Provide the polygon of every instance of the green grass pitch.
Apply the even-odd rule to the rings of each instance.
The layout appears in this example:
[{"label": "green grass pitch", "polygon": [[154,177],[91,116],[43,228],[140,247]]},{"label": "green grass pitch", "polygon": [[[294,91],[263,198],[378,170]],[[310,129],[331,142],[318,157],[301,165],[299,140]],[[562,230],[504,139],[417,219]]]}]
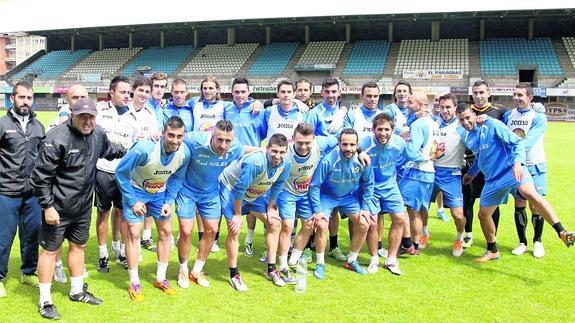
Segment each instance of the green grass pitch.
[{"label": "green grass pitch", "polygon": [[[258,261],[258,257],[246,258],[240,251],[239,266],[243,279],[251,290],[241,295],[229,286],[225,250],[210,256],[205,267],[211,285],[208,289],[193,285],[186,291],[176,286],[178,266],[176,250],[172,252],[167,276],[178,293],[174,296],[166,296],[152,286],[156,268],[155,254],[143,250],[144,259],[139,268],[146,300],[138,303],[132,302],[127,295],[128,273],[116,263],[110,263],[110,274],[99,274],[96,269],[98,253],[94,228],[87,248],[86,261],[90,277],[86,280],[92,292],[104,299],[104,304],[98,307],[68,301],[69,284],[52,284],[53,299],[64,320],[73,322],[130,321],[204,321],[209,322],[242,321],[437,321],[444,322],[469,321],[575,321],[574,293],[575,283],[575,248],[569,249],[564,246],[550,226],[546,224],[543,238],[547,256],[538,260],[529,253],[517,258],[509,252],[518,244],[513,218],[512,198],[509,205],[502,207],[499,240],[501,260],[481,265],[473,263],[473,258],[481,255],[485,248],[478,220],[474,221],[475,244],[464,252],[461,258],[451,257],[451,248],[455,232],[453,221],[445,223],[435,218],[435,206],[431,211],[429,224],[431,233],[430,246],[417,257],[399,259],[404,276],[396,277],[383,270],[374,275],[361,276],[345,270],[340,262],[327,258],[326,279],[320,282],[312,276],[308,277],[308,288],[305,294],[296,294],[291,286],[277,288],[264,278],[265,265]],[[575,226],[572,197],[575,192],[575,125],[564,123],[550,123],[545,142],[549,169],[549,199],[567,229],[573,230]],[[19,247],[17,237],[12,249],[6,286],[8,297],[0,300],[0,320],[6,322],[41,321],[37,310],[38,290],[19,283]],[[255,242],[256,256],[263,250],[263,227],[258,223]],[[340,246],[346,251],[349,245],[346,222],[340,229]],[[40,112],[39,117],[45,124],[55,116],[54,112]],[[194,233],[190,267],[196,257],[197,237]],[[365,246],[360,256],[360,262],[367,264],[369,260]],[[222,225],[221,247],[227,233]],[[529,241],[533,231],[531,225],[527,228]],[[245,229],[240,238],[240,246],[245,236]],[[177,236],[177,224],[174,223],[174,235]]]}]

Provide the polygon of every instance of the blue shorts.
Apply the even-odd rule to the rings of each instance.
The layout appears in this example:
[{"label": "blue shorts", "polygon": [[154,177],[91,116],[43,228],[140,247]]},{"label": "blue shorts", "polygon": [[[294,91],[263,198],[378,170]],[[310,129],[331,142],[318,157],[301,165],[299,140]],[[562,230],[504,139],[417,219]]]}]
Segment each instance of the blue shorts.
[{"label": "blue shorts", "polygon": [[399,184],[399,188],[402,193],[403,198],[406,206],[416,211],[424,210],[428,211],[432,192],[434,183],[429,183],[423,182],[406,177],[403,177]]},{"label": "blue shorts", "polygon": [[221,216],[221,207],[219,194],[203,195],[199,195],[195,194],[188,189],[182,188],[179,192],[175,200],[176,204],[177,212],[178,217],[182,219],[194,219],[197,210],[202,218],[210,220],[218,220]]},{"label": "blue shorts", "polygon": [[299,217],[307,221],[313,214],[308,194],[301,196],[297,196],[284,190],[278,195],[277,203],[281,220],[294,219],[296,214],[296,210]]},{"label": "blue shorts", "polygon": [[513,169],[510,167],[508,171],[498,178],[486,181],[480,196],[480,207],[495,206],[507,203],[509,194],[517,195],[517,188],[521,185],[525,183],[533,182],[533,180],[527,169],[527,167],[523,166],[523,171],[524,177],[522,182],[520,183],[513,177]]},{"label": "blue shorts", "polygon": [[386,213],[395,214],[404,213],[404,201],[402,197],[398,187],[396,186],[390,189],[377,192],[375,191],[370,208],[370,212],[373,214],[380,214],[381,212]]},{"label": "blue shorts", "polygon": [[536,190],[539,194],[539,195],[543,196],[547,195],[547,172],[546,167],[538,165],[531,165],[526,167],[528,168],[528,169],[531,176],[532,176],[533,180]]},{"label": "blue shorts", "polygon": [[344,214],[347,216],[359,214],[360,208],[360,203],[357,195],[354,193],[339,198],[326,196],[327,195],[320,195],[320,202],[324,213],[326,217],[330,218],[332,213],[335,208],[338,208],[343,219]]},{"label": "blue shorts", "polygon": [[[222,209],[222,213],[226,220],[230,220],[234,217],[233,196],[230,190],[225,186],[220,184],[220,196],[219,196]],[[267,210],[268,200],[267,195],[258,197],[254,202],[250,202],[243,200],[242,203],[242,215],[253,211],[259,213],[266,214]]]},{"label": "blue shorts", "polygon": [[[169,220],[171,216],[166,217],[160,216],[161,210],[165,202],[165,192],[153,194],[148,193],[140,189],[134,188],[135,195],[137,200],[142,202],[145,204],[147,211],[146,216],[151,216],[160,221],[164,221]],[[144,216],[139,216],[135,214],[132,209],[129,205],[127,200],[123,198],[123,216],[125,221],[129,223],[138,223],[144,221]]]},{"label": "blue shorts", "polygon": [[444,206],[450,208],[463,207],[462,181],[461,170],[454,168],[436,167],[435,180],[433,192],[430,201],[431,202],[435,201],[437,195],[440,190],[443,194],[444,202]]}]

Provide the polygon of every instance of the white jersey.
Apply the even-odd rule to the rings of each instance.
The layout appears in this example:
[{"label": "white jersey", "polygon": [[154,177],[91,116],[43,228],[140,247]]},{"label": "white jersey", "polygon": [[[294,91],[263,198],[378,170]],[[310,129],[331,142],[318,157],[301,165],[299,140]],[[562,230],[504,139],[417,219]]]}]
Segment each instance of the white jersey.
[{"label": "white jersey", "polygon": [[224,118],[224,106],[223,101],[219,101],[212,106],[208,108],[204,108],[204,102],[199,98],[195,103],[193,110],[193,131],[203,131],[212,132],[213,129],[216,123]]},{"label": "white jersey", "polygon": [[450,124],[445,125],[443,120],[440,116],[436,121],[439,127],[438,145],[444,145],[445,149],[444,155],[440,158],[434,161],[435,166],[454,168],[461,168],[464,163],[464,157],[465,147],[457,130],[458,124],[457,120],[453,120]]},{"label": "white jersey", "polygon": [[366,118],[365,114],[363,112],[361,107],[353,109],[348,113],[354,114],[354,120],[353,129],[357,131],[359,139],[366,137],[372,134],[373,120],[378,114],[383,112],[382,110],[378,110],[370,119]]},{"label": "white jersey", "polygon": [[[534,118],[545,116],[542,114],[538,113],[532,109],[522,113],[514,109],[508,114],[507,126],[519,137],[523,139],[528,135],[532,127]],[[526,151],[526,164],[527,166],[540,164],[546,161],[544,149],[544,137],[542,134],[530,149]]]},{"label": "white jersey", "polygon": [[302,196],[308,194],[309,185],[310,185],[313,174],[318,165],[321,158],[321,153],[319,145],[314,141],[309,154],[305,159],[298,157],[293,144],[289,144],[286,160],[290,160],[291,166],[289,177],[284,187],[286,191],[297,196]]},{"label": "white jersey", "polygon": [[[133,141],[133,131],[127,127],[121,126],[120,119],[117,110],[110,101],[106,102],[98,102],[97,107],[98,114],[96,118],[96,124],[100,126],[104,129],[109,140],[114,143],[122,145],[125,147],[130,147]],[[116,168],[120,161],[120,159],[115,159],[111,161],[102,158],[98,160],[96,165],[97,169],[103,171],[110,173],[114,173]]]},{"label": "white jersey", "polygon": [[178,170],[182,165],[185,158],[184,150],[181,146],[174,154],[175,154],[170,162],[164,166],[161,162],[161,150],[162,142],[159,141],[155,143],[154,149],[149,159],[145,165],[136,167],[131,174],[131,182],[132,186],[139,188],[151,194],[159,193],[165,191],[168,178]]},{"label": "white jersey", "polygon": [[280,109],[279,105],[275,105],[270,107],[270,114],[268,122],[268,128],[266,136],[268,140],[275,134],[279,133],[285,135],[289,142],[293,141],[292,136],[293,138],[294,131],[298,124],[304,121],[303,113],[295,107],[291,108],[297,110],[297,115],[295,119],[291,113],[285,117],[281,115],[278,109]]},{"label": "white jersey", "polygon": [[120,124],[125,127],[132,130],[133,134],[133,142],[143,139],[147,139],[154,134],[159,133],[158,126],[155,114],[153,110],[149,106],[145,105],[143,108],[137,111],[130,105],[130,110],[121,116],[120,117]]},{"label": "white jersey", "polygon": [[60,106],[58,110],[58,115],[50,121],[46,131],[47,132],[51,130],[62,123],[60,120],[61,117],[66,117],[68,120],[71,116],[71,112],[70,108],[68,104],[63,104],[65,105]]}]

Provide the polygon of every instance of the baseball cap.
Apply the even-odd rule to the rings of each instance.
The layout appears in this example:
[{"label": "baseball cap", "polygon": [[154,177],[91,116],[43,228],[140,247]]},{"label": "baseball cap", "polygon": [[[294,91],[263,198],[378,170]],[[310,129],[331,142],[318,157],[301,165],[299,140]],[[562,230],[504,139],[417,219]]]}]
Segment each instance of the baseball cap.
[{"label": "baseball cap", "polygon": [[97,109],[95,104],[91,99],[85,98],[81,98],[74,104],[71,110],[73,114],[77,115],[86,113],[95,116],[97,116]]}]

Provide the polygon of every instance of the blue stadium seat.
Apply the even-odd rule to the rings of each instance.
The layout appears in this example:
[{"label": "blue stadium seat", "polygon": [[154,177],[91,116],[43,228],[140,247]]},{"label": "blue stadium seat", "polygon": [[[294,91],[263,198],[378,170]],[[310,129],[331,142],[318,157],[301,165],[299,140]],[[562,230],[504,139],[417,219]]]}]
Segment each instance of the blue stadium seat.
[{"label": "blue stadium seat", "polygon": [[185,59],[190,56],[193,50],[193,46],[169,46],[164,48],[156,47],[152,47],[142,50],[120,73],[124,75],[129,76],[136,72],[139,66],[148,66],[151,68],[150,73],[159,72],[164,72],[171,75]]},{"label": "blue stadium seat", "polygon": [[493,39],[489,39],[480,42],[480,63],[481,73],[485,75],[513,75],[517,74],[517,65],[537,65],[540,75],[551,76],[562,75],[563,71],[560,65],[559,60],[552,42],[551,38],[536,38],[532,40],[528,40],[520,38],[497,38]]},{"label": "blue stadium seat", "polygon": [[24,78],[26,74],[31,73],[37,74],[39,79],[55,79],[59,77],[68,69],[91,52],[91,50],[85,49],[75,50],[77,51],[64,50],[52,51],[41,57],[13,76],[12,79],[17,80]]},{"label": "blue stadium seat", "polygon": [[380,41],[377,40],[373,41],[359,41],[354,44],[353,48],[343,72],[344,75],[372,75],[383,74],[389,50],[389,43],[386,41]]},{"label": "blue stadium seat", "polygon": [[247,74],[249,76],[272,76],[281,74],[285,69],[296,50],[299,44],[297,43],[272,43],[264,48],[250,68]]}]

